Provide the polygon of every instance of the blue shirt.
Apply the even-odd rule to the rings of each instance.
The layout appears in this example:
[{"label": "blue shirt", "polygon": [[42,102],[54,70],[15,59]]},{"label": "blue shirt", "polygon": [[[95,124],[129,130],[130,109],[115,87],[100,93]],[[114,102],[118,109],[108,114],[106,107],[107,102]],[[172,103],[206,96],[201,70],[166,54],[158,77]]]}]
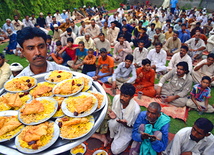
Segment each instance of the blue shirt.
[{"label": "blue shirt", "polygon": [[13,24],[12,26],[12,22],[9,27],[6,22],[3,26],[3,30],[6,34],[7,32],[8,27],[9,28],[14,32],[16,32],[14,29]]},{"label": "blue shirt", "polygon": [[177,0],[171,0],[170,5],[171,3],[171,8],[176,8]]},{"label": "blue shirt", "polygon": [[76,50],[76,56],[78,56],[78,60],[83,61],[86,55],[87,55],[87,51],[88,51],[85,47],[83,52],[82,53],[78,47]]},{"label": "blue shirt", "polygon": [[65,23],[66,22],[66,18],[68,18],[67,14],[65,13],[66,14],[62,13],[61,14],[62,20],[63,18]]},{"label": "blue shirt", "polygon": [[189,93],[193,96],[194,96],[197,101],[201,102],[205,101],[206,98],[211,98],[211,89],[208,87],[202,91],[201,90],[201,84],[198,84],[194,85],[191,92]]},{"label": "blue shirt", "polygon": [[[181,41],[183,43],[191,38],[190,35],[190,33],[188,29],[186,29],[184,30],[188,33],[184,33],[182,31],[182,29],[178,31],[179,33],[179,38]],[[184,36],[186,34],[187,34],[187,36],[185,39]]]},{"label": "blue shirt", "polygon": [[[157,152],[161,152],[165,150],[167,146],[168,140],[169,127],[169,123],[168,123],[162,127],[160,131],[162,133],[162,137],[161,141],[157,140],[152,142],[151,143],[152,148]],[[146,119],[147,115],[147,111],[145,111],[141,112],[138,116],[138,118],[137,118],[133,127],[132,136],[133,140],[138,142],[142,142],[141,135],[138,131],[140,125],[143,124],[149,124],[148,120]]]},{"label": "blue shirt", "polygon": [[[53,32],[54,32],[54,26],[53,28],[54,23],[52,23],[54,22],[50,23],[50,27]],[[61,23],[57,21],[56,22],[56,23],[59,27],[61,24]]]}]

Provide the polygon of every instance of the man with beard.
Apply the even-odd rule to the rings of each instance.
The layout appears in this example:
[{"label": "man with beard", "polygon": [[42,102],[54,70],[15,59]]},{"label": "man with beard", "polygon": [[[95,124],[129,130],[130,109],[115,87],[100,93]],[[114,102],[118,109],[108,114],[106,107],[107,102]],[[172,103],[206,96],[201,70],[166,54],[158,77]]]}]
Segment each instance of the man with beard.
[{"label": "man with beard", "polygon": [[157,28],[155,29],[156,33],[153,37],[152,42],[151,40],[151,45],[148,49],[148,51],[149,51],[155,48],[155,44],[158,43],[159,43],[163,44],[165,40],[165,36],[162,32],[161,34],[161,28]]},{"label": "man with beard", "polygon": [[76,35],[74,32],[73,33],[71,28],[67,28],[65,32],[60,35],[62,47],[63,46],[67,45],[67,39],[69,38],[73,38],[74,41],[76,39]]},{"label": "man with beard", "polygon": [[150,154],[153,155],[158,153],[164,151],[167,146],[168,139],[169,127],[170,117],[161,112],[161,108],[160,104],[156,102],[153,102],[149,104],[147,111],[145,111],[141,112],[135,122],[132,133],[132,137],[134,141],[133,141],[129,155],[145,154],[146,155]]},{"label": "man with beard", "polygon": [[[133,42],[131,42],[131,38],[132,34],[129,32],[128,31],[127,26],[122,26],[122,31],[120,31],[120,34],[119,32],[118,37],[122,34],[124,35],[125,39],[125,40],[129,42],[131,47],[133,46]],[[118,39],[116,40],[120,41]]]},{"label": "man with beard", "polygon": [[60,29],[64,32],[65,32],[67,28],[71,27],[71,23],[69,18],[64,19],[66,20],[66,22],[60,25],[59,28]]},{"label": "man with beard", "polygon": [[91,36],[92,39],[94,40],[94,39],[99,37],[100,29],[100,27],[96,24],[94,19],[92,19],[91,22],[91,24],[86,27],[84,31],[85,33],[88,32]]},{"label": "man with beard", "polygon": [[178,131],[175,136],[172,142],[168,145],[166,149],[162,154],[165,155],[213,155],[214,153],[214,137],[212,133],[210,133],[213,129],[213,123],[209,120],[206,118],[200,118],[196,120],[193,126],[194,127],[186,127]]},{"label": "man with beard", "polygon": [[55,42],[60,40],[60,38],[61,40],[60,35],[64,33],[63,32],[61,29],[59,29],[57,24],[54,24],[53,28],[54,27],[53,41]]},{"label": "man with beard", "polygon": [[140,107],[137,103],[133,98],[135,93],[135,88],[132,84],[128,83],[124,83],[126,84],[123,84],[120,90],[121,92],[120,94],[115,96],[113,100],[112,106],[112,110],[109,110],[109,117],[111,118],[108,122],[108,124],[110,132],[110,136],[113,140],[111,146],[111,150],[113,154],[119,154],[123,152],[128,146],[130,142],[132,139],[132,134],[133,126],[140,112]]},{"label": "man with beard", "polygon": [[14,15],[14,20],[11,22],[13,26],[15,31],[21,30],[23,28],[23,24],[19,19],[18,21],[18,16],[16,15]]},{"label": "man with beard", "polygon": [[47,53],[47,43],[46,45],[47,35],[43,31],[35,27],[34,28],[26,27],[19,32],[17,36],[17,40],[19,44],[21,47],[21,49],[20,49],[23,55],[29,61],[29,65],[16,77],[27,76],[32,76],[38,74],[55,70],[65,70],[69,71],[71,70],[67,67],[62,66],[57,64],[54,62],[52,62],[46,61]]},{"label": "man with beard", "polygon": [[7,54],[14,54],[13,51],[15,48],[16,50],[17,42],[17,35],[9,28],[8,27],[7,32],[9,39],[9,43],[7,47],[5,47],[5,50]]},{"label": "man with beard", "polygon": [[105,38],[105,34],[104,33],[100,33],[99,35],[99,39],[96,40],[96,46],[95,44],[96,50],[97,51],[93,54],[98,57],[98,56],[100,53],[99,52],[101,48],[105,48],[107,50],[107,54],[110,56],[113,56],[110,54],[111,50],[110,42]]},{"label": "man with beard", "polygon": [[52,20],[54,22],[50,23],[50,27],[54,34],[54,25],[57,24],[59,28],[59,26],[62,24],[58,21],[56,21],[56,17],[54,16],[53,15]]},{"label": "man with beard", "polygon": [[[156,88],[156,97],[160,99],[161,95],[166,95],[167,97],[165,100],[165,102],[173,105],[179,107],[183,107],[186,105],[188,93],[190,92],[192,84],[192,78],[189,72],[187,62],[182,61],[177,64],[177,69],[175,68],[166,74],[161,78],[159,83]],[[167,81],[169,81],[168,83],[164,83]]]},{"label": "man with beard", "polygon": [[116,26],[116,21],[112,22],[111,23],[111,27],[109,27],[107,34],[107,39],[110,41],[111,45],[111,46],[115,46],[117,42],[116,40],[117,40],[118,35],[120,31],[121,30],[117,27]]},{"label": "man with beard", "polygon": [[3,30],[7,35],[7,29],[11,29],[14,33],[15,31],[10,19],[6,19],[6,22],[3,26]]}]

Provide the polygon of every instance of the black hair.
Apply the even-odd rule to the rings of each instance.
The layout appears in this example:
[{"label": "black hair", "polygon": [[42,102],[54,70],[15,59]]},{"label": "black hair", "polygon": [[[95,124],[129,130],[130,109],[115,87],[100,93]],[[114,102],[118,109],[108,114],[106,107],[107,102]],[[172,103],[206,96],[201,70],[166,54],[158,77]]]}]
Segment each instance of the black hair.
[{"label": "black hair", "polygon": [[125,38],[124,34],[120,34],[118,38],[122,38],[121,37]]},{"label": "black hair", "polygon": [[151,66],[151,61],[147,58],[142,60],[142,65],[145,66],[146,64],[150,64]]},{"label": "black hair", "polygon": [[173,30],[174,27],[173,26],[169,26],[169,30],[171,27]]},{"label": "black hair", "polygon": [[181,27],[184,26],[186,27],[186,24],[181,24]]},{"label": "black hair", "polygon": [[51,40],[52,38],[52,36],[51,35],[47,35],[47,39]]},{"label": "black hair", "polygon": [[51,14],[49,11],[48,14]]},{"label": "black hair", "polygon": [[182,20],[177,21],[180,22],[182,23]]},{"label": "black hair", "polygon": [[84,47],[84,43],[85,42],[81,41],[77,44],[82,44]]},{"label": "black hair", "polygon": [[155,45],[155,47],[160,45],[162,48],[162,43],[160,42],[156,42]]},{"label": "black hair", "polygon": [[198,22],[195,24],[200,26],[201,24],[202,23]]},{"label": "black hair", "polygon": [[105,34],[104,33],[100,33],[99,36],[105,36]]},{"label": "black hair", "polygon": [[39,24],[35,23],[37,24],[34,24],[35,27],[39,26]]},{"label": "black hair", "polygon": [[62,45],[61,42],[62,41],[57,41],[56,44],[56,46],[58,46]]},{"label": "black hair", "polygon": [[135,88],[132,84],[128,83],[124,83],[121,87],[120,89],[121,93],[122,94],[129,95],[131,98],[135,93],[136,89]]},{"label": "black hair", "polygon": [[155,23],[151,23],[151,27],[153,24],[154,28],[156,24]]},{"label": "black hair", "polygon": [[81,24],[85,22],[83,21],[81,21]]},{"label": "black hair", "polygon": [[213,123],[209,120],[206,118],[200,118],[196,120],[194,124],[195,125],[200,129],[201,129],[205,132],[203,133],[206,134],[212,131],[213,129]]},{"label": "black hair", "polygon": [[125,60],[131,60],[129,61],[133,62],[133,55],[132,54],[128,54],[125,58]]},{"label": "black hair", "polygon": [[56,10],[56,12],[59,12],[59,10]]},{"label": "black hair", "polygon": [[127,26],[122,26],[122,28],[126,28],[127,30]]},{"label": "black hair", "polygon": [[209,17],[208,22],[209,20],[212,21],[212,18],[210,18]]},{"label": "black hair", "polygon": [[147,28],[143,27],[145,28],[142,28],[142,30],[147,31]]},{"label": "black hair", "polygon": [[186,50],[187,53],[188,51],[189,50],[187,46],[183,45],[185,46],[180,47]]},{"label": "black hair", "polygon": [[100,53],[107,53],[107,52],[106,48],[101,48],[100,51]]},{"label": "black hair", "polygon": [[71,22],[69,18],[70,23],[71,23],[75,24],[74,23],[73,19]]},{"label": "black hair", "polygon": [[53,16],[52,15],[52,19],[57,17]]},{"label": "black hair", "polygon": [[91,51],[94,53],[94,51],[91,47],[90,49],[89,47],[88,52]]},{"label": "black hair", "polygon": [[211,54],[208,54],[207,58],[211,57],[212,58],[214,59],[214,53],[209,53]]},{"label": "black hair", "polygon": [[123,19],[122,22],[127,20]]},{"label": "black hair", "polygon": [[171,22],[171,20],[169,19],[167,19],[166,22]]},{"label": "black hair", "polygon": [[143,24],[143,22],[141,21],[139,21],[139,25],[140,23]]},{"label": "black hair", "polygon": [[174,31],[175,34],[179,35],[179,32],[178,31]]},{"label": "black hair", "polygon": [[36,27],[30,28],[32,27],[26,27],[21,30],[20,31],[17,35],[17,41],[22,48],[23,48],[23,44],[26,40],[33,39],[35,37],[40,37],[44,39],[44,40],[46,44],[47,37],[46,33],[40,29]]},{"label": "black hair", "polygon": [[94,19],[90,20],[95,22],[95,20]]},{"label": "black hair", "polygon": [[67,28],[66,31],[68,32],[72,32],[72,29],[71,28]]},{"label": "black hair", "polygon": [[190,73],[189,72],[188,63],[184,61],[179,62],[176,66],[176,67],[181,66],[183,66],[183,70],[186,71],[186,74]]},{"label": "black hair", "polygon": [[161,107],[159,103],[155,102],[151,102],[149,105],[149,107],[151,107],[153,109],[157,109],[157,114],[160,114],[161,112]]},{"label": "black hair", "polygon": [[17,15],[14,15],[14,19],[16,16],[19,17]]},{"label": "black hair", "polygon": [[[31,15],[35,15],[33,12]],[[27,14],[27,16],[28,16],[28,15]]]},{"label": "black hair", "polygon": [[69,42],[73,43],[74,42],[73,38],[67,38],[67,42]]},{"label": "black hair", "polygon": [[0,55],[1,59],[5,59],[5,57],[3,53],[0,53]]},{"label": "black hair", "polygon": [[209,81],[210,84],[211,82],[211,78],[208,76],[203,76],[201,81],[205,80],[205,79]]},{"label": "black hair", "polygon": [[138,40],[138,43],[144,43],[144,44],[146,43],[142,40]]}]

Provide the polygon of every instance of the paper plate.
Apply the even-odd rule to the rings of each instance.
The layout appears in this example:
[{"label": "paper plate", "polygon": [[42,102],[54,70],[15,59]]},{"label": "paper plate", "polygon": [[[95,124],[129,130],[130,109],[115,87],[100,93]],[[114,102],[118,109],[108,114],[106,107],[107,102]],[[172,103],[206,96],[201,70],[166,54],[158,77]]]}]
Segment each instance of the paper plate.
[{"label": "paper plate", "polygon": [[[53,97],[54,95],[52,91],[54,86],[56,85],[54,84],[53,84],[51,92],[52,92],[52,95],[46,96],[39,96],[42,97]],[[36,87],[34,88],[31,90],[30,89],[30,94],[34,91],[32,90],[37,88]],[[40,84],[41,84],[41,85],[45,83],[46,82],[41,82],[36,85]],[[48,83],[47,81],[46,83]],[[49,84],[51,84],[50,82]],[[32,97],[33,97],[33,96],[32,95]],[[39,98],[39,97],[38,96],[38,98]]]},{"label": "paper plate", "polygon": [[[104,94],[103,96],[103,100],[99,109],[96,109],[95,112],[99,111],[100,110],[104,107],[106,103],[104,99]],[[95,91],[89,91],[89,93],[92,92],[93,93],[97,93],[103,95],[99,92]],[[98,100],[98,99],[97,98],[97,100]]]},{"label": "paper plate", "polygon": [[[93,79],[90,77],[86,75],[77,75],[77,76],[75,76],[75,78],[80,78],[80,77],[83,77],[89,79],[89,81],[88,84],[87,84],[84,82],[84,86],[82,92],[85,92],[88,91],[91,88],[93,82]],[[85,86],[89,86],[88,89],[84,90],[84,88]],[[83,90],[84,90],[84,91]]]},{"label": "paper plate", "polygon": [[96,155],[101,152],[105,152],[106,154],[107,155],[109,154],[104,150],[98,150],[94,152],[93,155]]},{"label": "paper plate", "polygon": [[[59,82],[52,82],[48,80],[47,80],[51,74],[52,70],[51,72],[47,73],[44,78],[45,81],[53,84],[58,84]],[[59,71],[72,73],[72,74],[71,78],[68,79],[71,79],[73,78],[73,73],[71,71],[61,70],[57,70]],[[62,80],[60,82],[66,80],[66,79]]]},{"label": "paper plate", "polygon": [[[80,154],[84,155],[85,153],[87,148],[85,144],[83,143],[79,144],[82,145],[84,148],[84,152]],[[74,154],[71,152],[73,148],[70,150],[70,154],[73,155],[77,155],[75,154]]]}]

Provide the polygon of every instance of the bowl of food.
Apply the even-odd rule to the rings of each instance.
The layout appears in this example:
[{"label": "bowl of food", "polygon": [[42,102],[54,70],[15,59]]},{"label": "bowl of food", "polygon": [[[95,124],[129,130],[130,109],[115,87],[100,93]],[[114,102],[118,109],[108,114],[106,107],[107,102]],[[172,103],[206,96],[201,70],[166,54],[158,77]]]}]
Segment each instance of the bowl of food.
[{"label": "bowl of food", "polygon": [[47,76],[44,77],[45,81],[46,81],[53,84],[56,84],[62,81],[69,79],[71,79],[73,76],[72,72],[61,70],[54,70],[56,71],[52,71],[45,75]]},{"label": "bowl of food", "polygon": [[81,75],[74,77],[77,78],[83,81],[84,82],[84,86],[82,90],[82,92],[87,92],[85,91],[89,90],[92,85],[93,79],[91,77],[84,75],[79,76]]},{"label": "bowl of food", "polygon": [[108,153],[104,150],[98,150],[94,152],[93,155],[108,155]]},{"label": "bowl of food", "polygon": [[86,151],[86,149],[87,149],[85,144],[83,143],[81,143],[81,144],[71,149],[70,153],[72,154],[70,155],[84,155]]}]

